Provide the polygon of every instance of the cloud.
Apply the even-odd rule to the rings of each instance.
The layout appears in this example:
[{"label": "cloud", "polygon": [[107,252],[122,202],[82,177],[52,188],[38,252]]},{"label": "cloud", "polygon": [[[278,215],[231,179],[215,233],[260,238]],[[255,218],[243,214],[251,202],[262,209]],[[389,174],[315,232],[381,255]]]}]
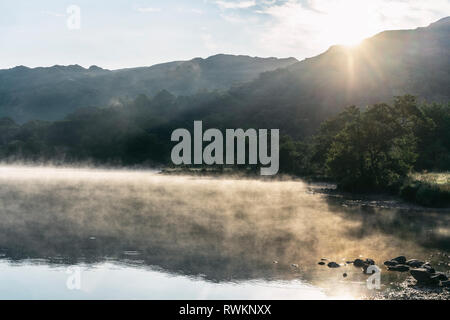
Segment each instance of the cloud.
[{"label": "cloud", "polygon": [[139,7],[141,8],[136,8],[137,11],[143,13],[152,13],[161,12],[161,9],[160,8],[148,7]]},{"label": "cloud", "polygon": [[243,9],[250,8],[256,6],[256,2],[255,0],[251,0],[245,1],[247,0],[241,1],[222,1],[220,0],[215,3],[220,7],[224,9]]}]

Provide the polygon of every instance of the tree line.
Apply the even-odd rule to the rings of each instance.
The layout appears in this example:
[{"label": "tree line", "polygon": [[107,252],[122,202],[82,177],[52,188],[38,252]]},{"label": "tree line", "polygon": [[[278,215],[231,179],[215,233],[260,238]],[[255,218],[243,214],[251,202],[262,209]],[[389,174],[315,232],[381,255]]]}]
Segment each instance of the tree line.
[{"label": "tree line", "polygon": [[[281,126],[280,155],[280,172],[300,176],[327,179],[337,182],[340,188],[350,191],[377,191],[400,190],[411,171],[450,171],[450,104],[419,103],[415,96],[406,95],[396,98],[392,104],[382,103],[363,108],[352,106],[324,121],[313,135],[297,134],[290,125],[287,131]],[[189,97],[176,97],[164,90],[151,99],[142,94],[132,101],[123,101],[107,108],[80,108],[60,122],[32,121],[20,125],[8,118],[0,118],[0,160],[5,161],[58,161],[66,163],[89,161],[94,164],[137,165],[170,165],[170,151],[174,145],[170,141],[171,132],[177,128],[189,128],[195,120],[199,120],[204,111],[208,110],[204,126],[222,129],[244,127],[238,122],[239,110],[234,109],[238,114],[226,117],[230,110],[218,104],[231,104],[230,98],[215,92],[205,92]],[[270,128],[272,119],[269,117],[251,124],[253,128]],[[290,115],[281,114],[275,123]]]}]

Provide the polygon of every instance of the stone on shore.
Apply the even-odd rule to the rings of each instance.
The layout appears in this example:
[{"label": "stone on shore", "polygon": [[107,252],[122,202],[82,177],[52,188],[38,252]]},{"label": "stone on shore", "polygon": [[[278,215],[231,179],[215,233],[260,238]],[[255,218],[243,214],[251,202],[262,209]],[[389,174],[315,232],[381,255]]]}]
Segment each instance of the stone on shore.
[{"label": "stone on shore", "polygon": [[388,267],[389,272],[390,271],[405,272],[410,270],[409,266],[400,264],[399,265],[391,266]]},{"label": "stone on shore", "polygon": [[399,264],[397,261],[391,260],[387,260],[389,261],[385,261],[384,264],[384,265],[389,266],[395,266]]},{"label": "stone on shore", "polygon": [[425,268],[420,268],[416,269],[411,269],[410,272],[413,277],[417,280],[418,284],[436,285],[439,284],[439,280],[435,278],[432,278],[433,274],[432,274]]},{"label": "stone on shore", "polygon": [[436,273],[431,276],[432,279],[436,279],[440,281],[447,281],[448,279],[448,278],[444,273],[438,272],[440,273]]},{"label": "stone on shore", "polygon": [[425,263],[424,262],[416,259],[411,259],[407,261],[406,260],[406,265],[407,265],[413,268],[418,268],[423,267],[421,266]]},{"label": "stone on shore", "polygon": [[354,259],[353,265],[356,267],[364,267],[365,265],[364,261],[361,259],[356,259],[355,261]]},{"label": "stone on shore", "polygon": [[406,262],[406,257],[404,256],[399,256],[393,259],[392,260],[396,261],[400,264],[405,264]]}]

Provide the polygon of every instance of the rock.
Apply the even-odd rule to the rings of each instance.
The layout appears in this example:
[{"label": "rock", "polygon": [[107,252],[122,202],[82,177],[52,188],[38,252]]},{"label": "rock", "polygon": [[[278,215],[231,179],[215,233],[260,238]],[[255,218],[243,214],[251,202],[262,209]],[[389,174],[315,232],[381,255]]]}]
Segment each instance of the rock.
[{"label": "rock", "polygon": [[389,272],[390,271],[405,272],[410,270],[409,266],[400,264],[399,265],[391,266],[388,267]]},{"label": "rock", "polygon": [[431,276],[432,279],[436,279],[440,281],[447,281],[448,279],[448,277],[443,273],[436,273]]},{"label": "rock", "polygon": [[331,268],[338,268],[341,266],[335,262],[330,262],[329,264],[328,262],[328,267]]},{"label": "rock", "polygon": [[344,278],[347,277],[347,273],[343,273],[343,276]]},{"label": "rock", "polygon": [[393,259],[392,260],[396,261],[400,264],[405,264],[406,262],[406,257],[404,256],[399,256]]},{"label": "rock", "polygon": [[426,268],[419,268],[417,269],[411,269],[410,272],[413,277],[417,280],[418,284],[426,284],[431,285],[429,284],[434,284],[434,285],[439,283],[439,281],[438,279],[434,279],[432,278],[432,274],[430,274]]},{"label": "rock", "polygon": [[424,262],[416,259],[412,259],[407,261],[406,260],[406,265],[407,265],[413,268],[418,268],[423,267],[421,266],[425,263]]},{"label": "rock", "polygon": [[278,264],[278,261],[274,260],[273,262],[274,264]]},{"label": "rock", "polygon": [[445,280],[447,281],[441,281],[441,285],[444,287],[445,287],[449,288],[450,286],[450,280]]},{"label": "rock", "polygon": [[321,258],[322,261],[327,261],[329,259],[325,258]]},{"label": "rock", "polygon": [[424,264],[421,268],[422,268],[426,269],[428,273],[432,273],[433,274],[435,273],[435,269],[428,263]]},{"label": "rock", "polygon": [[291,264],[292,267],[297,268],[299,267],[298,264]]},{"label": "rock", "polygon": [[366,259],[365,262],[364,260],[365,264],[371,265],[375,265],[375,261],[372,259],[368,259],[370,258]]},{"label": "rock", "polygon": [[347,264],[353,264],[355,262],[353,261],[346,261]]},{"label": "rock", "polygon": [[384,265],[389,266],[395,266],[399,264],[398,262],[393,260],[388,260],[390,261],[386,261],[385,260]]},{"label": "rock", "polygon": [[364,267],[365,265],[364,261],[360,259],[355,259],[353,263],[355,267]]},{"label": "rock", "polygon": [[321,261],[322,262],[318,262],[319,265],[325,265],[325,262]]}]

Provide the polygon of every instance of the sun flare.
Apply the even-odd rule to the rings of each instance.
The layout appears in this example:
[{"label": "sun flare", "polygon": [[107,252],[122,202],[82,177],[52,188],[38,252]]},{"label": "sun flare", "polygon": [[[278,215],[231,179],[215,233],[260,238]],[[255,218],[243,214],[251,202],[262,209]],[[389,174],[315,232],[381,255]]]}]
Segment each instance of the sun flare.
[{"label": "sun flare", "polygon": [[378,30],[376,21],[371,20],[370,8],[371,7],[361,1],[351,0],[343,2],[335,2],[335,6],[331,9],[329,9],[326,19],[326,26],[323,40],[333,44],[352,46],[357,46],[362,40],[375,34]]}]

